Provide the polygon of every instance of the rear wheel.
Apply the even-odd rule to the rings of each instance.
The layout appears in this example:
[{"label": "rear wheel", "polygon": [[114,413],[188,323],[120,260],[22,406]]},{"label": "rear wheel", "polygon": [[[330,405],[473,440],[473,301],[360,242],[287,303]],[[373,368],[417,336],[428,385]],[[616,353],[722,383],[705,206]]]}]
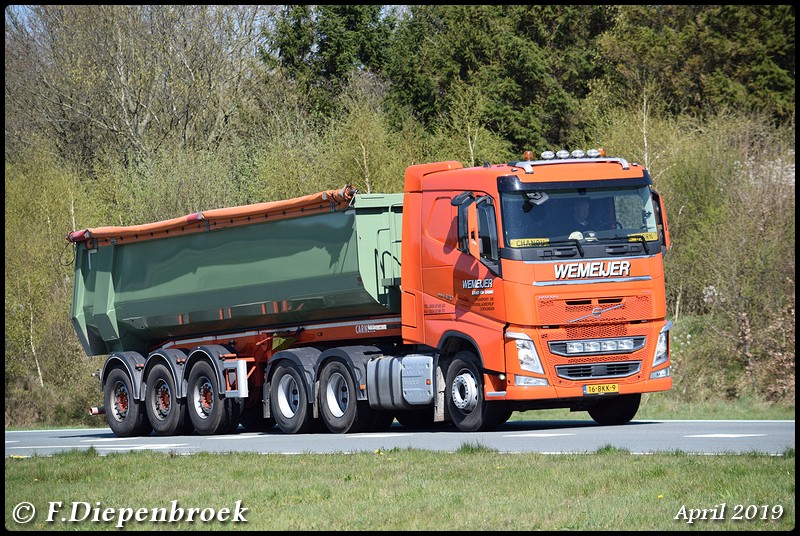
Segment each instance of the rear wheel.
[{"label": "rear wheel", "polygon": [[144,404],[134,399],[132,381],[126,372],[121,368],[112,368],[106,379],[104,389],[104,402],[106,410],[106,420],[115,435],[122,437],[130,437],[149,434],[152,428],[147,418]]},{"label": "rear wheel", "polygon": [[185,402],[178,399],[176,394],[175,381],[169,369],[164,364],[156,364],[150,371],[146,379],[146,389],[145,404],[147,416],[155,432],[160,435],[173,435],[177,433],[183,433],[186,429],[186,422],[188,418],[186,414]]},{"label": "rear wheel", "polygon": [[641,394],[637,393],[636,394],[620,395],[605,400],[601,400],[594,406],[588,409],[589,414],[596,423],[603,425],[620,425],[625,424],[631,421],[637,412],[640,404]]},{"label": "rear wheel", "polygon": [[271,381],[270,395],[271,414],[276,423],[283,432],[292,434],[308,432],[312,420],[310,415],[307,391],[300,371],[292,363],[288,363],[277,366]]},{"label": "rear wheel", "polygon": [[199,361],[193,366],[189,375],[187,398],[188,413],[194,429],[201,435],[212,435],[220,431],[225,416],[224,405],[218,390],[218,378],[212,366],[207,361]]},{"label": "rear wheel", "polygon": [[370,407],[366,401],[358,401],[354,381],[349,369],[344,363],[337,361],[330,361],[323,368],[320,374],[320,411],[323,422],[330,431],[336,433],[354,433],[364,431],[377,422],[378,416],[375,410]]},{"label": "rear wheel", "polygon": [[485,431],[496,427],[505,412],[505,408],[497,402],[491,403],[486,401],[484,397],[483,375],[478,364],[478,358],[471,351],[462,351],[457,354],[448,368],[446,383],[447,404],[451,420],[460,431]]}]

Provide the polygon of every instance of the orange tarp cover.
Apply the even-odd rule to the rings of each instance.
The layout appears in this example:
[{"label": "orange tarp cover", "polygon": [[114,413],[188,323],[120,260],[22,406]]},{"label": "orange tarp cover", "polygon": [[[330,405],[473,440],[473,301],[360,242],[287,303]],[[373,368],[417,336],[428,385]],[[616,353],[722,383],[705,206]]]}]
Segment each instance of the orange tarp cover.
[{"label": "orange tarp cover", "polygon": [[244,219],[251,217],[285,216],[291,213],[319,212],[327,210],[335,210],[347,206],[357,191],[351,186],[347,185],[338,190],[329,190],[291,199],[209,210],[167,220],[132,226],[114,226],[93,228],[67,233],[67,240],[71,242],[82,242],[91,239],[108,239],[141,238],[145,235],[153,235],[173,230],[183,230],[186,225],[201,222],[210,223]]}]

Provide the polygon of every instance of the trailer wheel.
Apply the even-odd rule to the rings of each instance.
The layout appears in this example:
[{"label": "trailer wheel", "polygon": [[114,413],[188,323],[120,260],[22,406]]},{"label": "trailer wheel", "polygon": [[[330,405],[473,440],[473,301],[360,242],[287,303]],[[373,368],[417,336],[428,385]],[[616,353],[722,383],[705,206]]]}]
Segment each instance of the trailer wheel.
[{"label": "trailer wheel", "polygon": [[334,433],[355,433],[364,431],[377,422],[378,413],[365,402],[358,402],[354,379],[346,365],[339,361],[330,361],[323,368],[320,374],[320,403],[322,420],[329,430]]},{"label": "trailer wheel", "polygon": [[132,384],[131,380],[127,373],[121,368],[112,368],[106,379],[104,389],[104,400],[106,411],[106,420],[115,435],[122,437],[130,437],[149,434],[152,429],[146,415],[144,405],[134,399]]},{"label": "trailer wheel", "polygon": [[164,436],[182,433],[186,430],[186,422],[188,418],[186,414],[185,402],[180,400],[176,395],[175,381],[169,369],[165,365],[158,363],[150,371],[146,379],[146,390],[145,403],[147,416],[155,432]]},{"label": "trailer wheel", "polygon": [[462,351],[457,354],[448,368],[446,383],[448,408],[451,420],[459,430],[468,432],[489,430],[497,426],[504,408],[496,403],[487,402],[484,397],[483,390],[483,376],[479,369],[477,356],[469,351]]},{"label": "trailer wheel", "polygon": [[192,425],[197,432],[202,435],[212,435],[217,433],[223,424],[224,412],[224,404],[218,393],[218,380],[212,366],[205,361],[199,361],[192,368],[188,378],[187,408]]},{"label": "trailer wheel", "polygon": [[271,380],[271,392],[270,396],[271,414],[276,423],[283,432],[292,434],[308,432],[311,421],[307,393],[301,373],[291,363],[278,365]]},{"label": "trailer wheel", "polygon": [[219,433],[226,434],[237,432],[238,430],[243,410],[244,402],[242,399],[234,398],[225,398],[221,400],[223,407],[223,419],[218,431]]},{"label": "trailer wheel", "polygon": [[594,421],[601,425],[620,425],[625,424],[631,421],[637,412],[640,404],[641,394],[637,394],[621,395],[601,401],[587,410]]}]

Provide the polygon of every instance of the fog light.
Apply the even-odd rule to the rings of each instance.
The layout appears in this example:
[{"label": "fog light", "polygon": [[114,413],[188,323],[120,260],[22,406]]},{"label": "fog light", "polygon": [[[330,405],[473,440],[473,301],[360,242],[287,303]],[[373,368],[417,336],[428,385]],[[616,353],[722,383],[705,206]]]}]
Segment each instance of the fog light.
[{"label": "fog light", "polygon": [[605,341],[601,341],[601,347],[602,351],[615,351],[618,349],[618,345],[616,340],[609,340]]},{"label": "fog light", "polygon": [[567,342],[566,345],[566,350],[568,354],[571,353],[582,353],[583,351],[583,343],[581,342]]},{"label": "fog light", "polygon": [[634,342],[633,339],[619,339],[618,342],[618,346],[619,350],[633,350],[634,346]]},{"label": "fog light", "polygon": [[665,368],[651,373],[650,378],[651,379],[656,379],[668,377],[671,375],[670,368],[671,367],[667,367]]},{"label": "fog light", "polygon": [[588,341],[584,343],[584,350],[587,352],[598,352],[601,350],[601,346],[599,341]]},{"label": "fog light", "polygon": [[548,386],[548,381],[544,378],[537,378],[520,375],[514,375],[514,379],[515,385],[520,386]]}]

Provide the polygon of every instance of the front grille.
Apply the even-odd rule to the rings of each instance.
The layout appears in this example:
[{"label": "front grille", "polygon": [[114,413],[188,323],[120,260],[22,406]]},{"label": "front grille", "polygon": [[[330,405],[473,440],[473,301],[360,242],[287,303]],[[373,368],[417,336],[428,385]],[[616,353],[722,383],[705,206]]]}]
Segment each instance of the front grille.
[{"label": "front grille", "polygon": [[641,361],[589,364],[560,365],[555,367],[558,377],[570,380],[580,380],[610,378],[620,378],[630,376],[639,372],[641,368]]}]

